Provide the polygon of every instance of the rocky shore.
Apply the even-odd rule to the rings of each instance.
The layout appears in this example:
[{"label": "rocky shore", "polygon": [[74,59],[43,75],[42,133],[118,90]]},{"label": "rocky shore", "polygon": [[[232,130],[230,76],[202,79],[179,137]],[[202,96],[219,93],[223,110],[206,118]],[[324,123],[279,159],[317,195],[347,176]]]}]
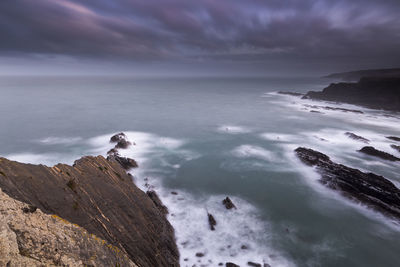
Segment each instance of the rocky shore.
[{"label": "rocky shore", "polygon": [[[26,264],[33,266],[51,265],[80,266],[179,266],[179,254],[175,241],[173,228],[165,217],[166,213],[161,202],[154,192],[147,194],[136,187],[126,169],[135,166],[136,162],[130,159],[122,158],[116,152],[106,159],[102,156],[84,157],[76,161],[72,166],[61,164],[51,167],[40,165],[25,164],[0,158],[0,196],[2,200],[0,244],[3,244],[0,250],[0,257],[7,266],[22,266]],[[125,147],[126,143],[117,142],[118,147]]]},{"label": "rocky shore", "polygon": [[321,91],[309,91],[305,96],[304,94],[303,99],[308,99],[332,101],[353,104],[364,106],[369,108],[396,111],[400,111],[400,76],[386,76],[374,77],[363,77],[356,83],[333,83]]}]

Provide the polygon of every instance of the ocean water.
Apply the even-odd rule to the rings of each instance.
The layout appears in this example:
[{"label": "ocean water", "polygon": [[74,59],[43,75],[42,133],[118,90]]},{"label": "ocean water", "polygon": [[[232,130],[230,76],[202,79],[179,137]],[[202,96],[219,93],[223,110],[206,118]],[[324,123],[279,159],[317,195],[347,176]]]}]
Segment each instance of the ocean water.
[{"label": "ocean water", "polygon": [[[400,163],[384,162],[357,152],[364,144],[348,138],[343,133],[350,131],[370,139],[373,146],[395,155],[400,156],[390,145],[387,135],[400,135],[400,114],[370,110],[356,106],[317,102],[276,94],[280,90],[303,92],[322,89],[329,81],[316,78],[143,78],[109,77],[0,77],[0,155],[18,161],[51,165],[61,162],[70,164],[81,156],[104,154],[113,146],[108,141],[112,134],[123,131],[135,145],[121,153],[136,159],[141,167],[132,171],[135,183],[144,190],[155,189],[170,211],[168,218],[175,228],[182,266],[213,266],[230,261],[245,267],[249,261],[277,266],[400,266],[400,225],[321,186],[313,169],[305,166],[296,159],[293,150],[299,146],[309,147],[327,154],[336,162],[382,175],[400,186]],[[364,114],[323,110],[319,113],[312,113],[309,104],[349,108],[362,110]],[[226,210],[221,202],[228,195],[237,206],[237,210]],[[207,212],[212,213],[217,222],[215,231],[209,231]],[[205,257],[196,257],[195,253],[203,253]]]}]

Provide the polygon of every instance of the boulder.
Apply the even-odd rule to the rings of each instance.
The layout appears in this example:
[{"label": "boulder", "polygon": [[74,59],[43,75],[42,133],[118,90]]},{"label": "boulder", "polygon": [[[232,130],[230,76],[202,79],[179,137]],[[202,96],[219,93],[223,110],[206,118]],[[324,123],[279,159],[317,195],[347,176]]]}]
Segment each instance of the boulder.
[{"label": "boulder", "polygon": [[116,145],[115,146],[116,149],[125,149],[132,145],[132,143],[124,139],[123,139],[119,141],[118,141]]},{"label": "boulder", "polygon": [[222,201],[223,205],[227,208],[225,209],[230,209],[235,208],[236,210],[236,207],[233,203],[229,197],[227,197]]},{"label": "boulder", "polygon": [[253,267],[262,267],[262,265],[258,263],[252,262],[251,263],[250,261],[246,264]]},{"label": "boulder", "polygon": [[126,135],[122,132],[117,134],[116,134],[111,137],[110,139],[110,143],[116,143],[122,140],[125,140],[126,139]]},{"label": "boulder", "polygon": [[386,138],[391,140],[400,142],[400,137],[392,136],[387,136]]},{"label": "boulder", "polygon": [[210,228],[213,232],[215,229],[215,227],[217,223],[215,219],[212,214],[208,213],[208,219]]},{"label": "boulder", "polygon": [[113,154],[115,155],[109,156],[108,155],[107,160],[114,160],[120,164],[125,170],[128,170],[132,168],[137,168],[138,166],[137,162],[133,159],[125,157],[118,156],[118,154]]},{"label": "boulder", "polygon": [[240,266],[235,264],[231,262],[228,262],[224,265],[227,267],[240,267]]}]

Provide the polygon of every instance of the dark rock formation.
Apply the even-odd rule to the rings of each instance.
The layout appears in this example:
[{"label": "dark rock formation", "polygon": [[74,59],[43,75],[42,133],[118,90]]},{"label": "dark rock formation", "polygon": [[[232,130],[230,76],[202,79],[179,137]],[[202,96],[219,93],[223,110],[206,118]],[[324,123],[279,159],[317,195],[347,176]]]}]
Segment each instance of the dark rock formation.
[{"label": "dark rock formation", "polygon": [[179,266],[179,254],[175,242],[173,229],[165,217],[164,213],[155,205],[154,200],[134,185],[133,181],[117,161],[110,161],[101,156],[95,157],[84,157],[76,161],[73,166],[62,164],[51,167],[40,165],[24,164],[0,158],[0,188],[11,197],[36,207],[47,214],[55,214],[86,229],[90,234],[94,234],[129,256],[131,260],[139,266]]},{"label": "dark rock formation", "polygon": [[118,143],[119,141],[124,140],[126,139],[126,135],[122,132],[117,134],[116,134],[110,138],[110,143]]},{"label": "dark rock formation", "polygon": [[138,165],[136,161],[130,158],[124,157],[119,156],[118,154],[114,154],[113,156],[108,156],[107,159],[108,160],[110,161],[113,160],[119,163],[125,170],[129,170],[129,169],[138,167]]},{"label": "dark rock formation", "polygon": [[400,153],[400,146],[392,144],[391,147],[392,148],[396,150]]},{"label": "dark rock formation", "polygon": [[115,146],[115,148],[116,148],[119,149],[117,148],[125,149],[132,145],[132,143],[126,140],[120,140],[120,142],[119,140]]},{"label": "dark rock formation", "polygon": [[236,207],[233,203],[229,197],[227,197],[222,201],[223,205],[227,208],[225,209],[230,209],[235,208],[236,210]]},{"label": "dark rock formation", "polygon": [[378,157],[382,159],[388,160],[391,161],[400,161],[400,158],[398,158],[390,154],[383,151],[378,150],[371,146],[366,146],[359,150],[359,151],[368,155]]},{"label": "dark rock formation", "polygon": [[365,106],[369,108],[389,110],[400,111],[400,76],[395,77],[362,77],[358,83],[334,83],[325,88],[322,92],[310,91],[302,98],[306,99],[311,99],[331,101],[341,102]]},{"label": "dark rock formation", "polygon": [[257,263],[252,262],[248,262],[247,265],[254,267],[262,267],[262,265]]},{"label": "dark rock formation", "polygon": [[354,113],[363,114],[363,112],[359,110],[350,109],[334,107],[329,106],[311,105],[305,104],[304,106],[309,108],[318,109],[330,110],[346,112],[350,112]]},{"label": "dark rock formation", "polygon": [[226,267],[240,267],[240,266],[235,264],[231,262],[228,262],[224,265],[226,265]]},{"label": "dark rock formation", "polygon": [[158,196],[156,192],[152,190],[148,191],[146,193],[154,203],[157,208],[161,211],[161,213],[165,215],[169,213],[168,209],[161,201]]},{"label": "dark rock formation", "polygon": [[400,142],[400,137],[392,136],[388,136],[385,138],[392,140],[392,141],[396,141]]},{"label": "dark rock formation", "polygon": [[215,219],[212,214],[208,213],[208,219],[210,228],[213,232],[215,229],[215,227],[217,223]]},{"label": "dark rock formation", "polygon": [[339,164],[332,162],[328,156],[319,152],[307,148],[299,147],[295,151],[300,160],[307,165],[316,167],[317,172],[321,175],[320,182],[327,187],[340,192],[344,196],[354,201],[359,202],[391,218],[398,220],[400,220],[400,191],[393,183],[381,176],[371,173],[365,173],[355,169]]},{"label": "dark rock formation", "polygon": [[278,94],[286,95],[297,96],[302,96],[305,94],[296,92],[284,91],[279,91]]},{"label": "dark rock formation", "polygon": [[367,144],[371,141],[363,137],[350,132],[346,132],[345,135],[354,140],[360,141],[364,143],[368,143]]}]

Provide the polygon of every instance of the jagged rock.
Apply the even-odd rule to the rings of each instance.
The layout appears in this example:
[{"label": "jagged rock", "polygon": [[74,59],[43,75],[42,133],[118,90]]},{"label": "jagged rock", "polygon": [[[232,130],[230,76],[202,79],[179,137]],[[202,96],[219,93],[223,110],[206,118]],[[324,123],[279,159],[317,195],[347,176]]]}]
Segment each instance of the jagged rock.
[{"label": "jagged rock", "polygon": [[345,135],[352,139],[363,142],[363,143],[367,143],[367,144],[371,141],[363,137],[350,132],[346,132]]},{"label": "jagged rock", "polygon": [[[173,228],[151,198],[134,185],[133,181],[119,163],[113,160],[109,161],[100,155],[96,157],[84,157],[76,161],[73,166],[59,164],[52,167],[41,165],[24,164],[0,158],[0,174],[0,188],[11,197],[34,206],[48,214],[55,214],[86,229],[89,233],[93,234],[106,241],[128,255],[133,262],[139,266],[179,266],[179,254],[175,241]],[[27,215],[36,215],[37,211],[29,214]],[[99,266],[116,266],[108,264]]]},{"label": "jagged rock", "polygon": [[262,265],[254,262],[248,262],[247,265],[255,267],[262,267]]},{"label": "jagged rock", "polygon": [[215,229],[215,227],[217,223],[215,219],[212,214],[208,213],[208,219],[209,225],[211,230],[214,231]]},{"label": "jagged rock", "polygon": [[132,143],[124,139],[119,141],[118,141],[116,145],[115,146],[116,149],[125,149],[132,145]]},{"label": "jagged rock", "polygon": [[122,132],[117,134],[116,134],[111,137],[110,139],[110,143],[116,143],[122,140],[125,140],[126,139],[126,135]]},{"label": "jagged rock", "polygon": [[224,265],[226,265],[226,267],[240,267],[240,266],[235,264],[231,262],[228,262]]},{"label": "jagged rock", "polygon": [[248,248],[248,246],[244,245],[242,245],[241,248],[243,250],[247,250]]},{"label": "jagged rock", "polygon": [[128,170],[132,168],[137,168],[138,166],[137,162],[134,160],[130,158],[124,157],[119,156],[114,154],[115,155],[109,156],[108,155],[107,160],[112,161],[110,160],[114,160],[117,162],[126,170]]},{"label": "jagged rock", "polygon": [[302,96],[305,94],[296,92],[284,91],[279,91],[278,94],[286,95],[297,96]]},{"label": "jagged rock", "polygon": [[392,136],[387,136],[386,138],[391,140],[400,142],[400,137]]},{"label": "jagged rock", "polygon": [[392,144],[391,147],[396,150],[400,153],[400,146]]},{"label": "jagged rock", "polygon": [[235,208],[236,210],[236,207],[233,203],[229,197],[227,197],[222,201],[223,205],[227,208],[225,209],[230,209]]},{"label": "jagged rock", "polygon": [[165,215],[169,213],[168,209],[161,201],[158,196],[156,192],[152,190],[150,190],[146,192],[146,193],[154,203],[156,207],[160,210],[162,214],[166,214]]},{"label": "jagged rock", "polygon": [[136,266],[129,258],[127,254],[116,247],[88,232],[82,228],[67,221],[55,215],[49,215],[45,214],[39,209],[35,209],[35,212],[24,213],[25,208],[31,211],[32,207],[24,203],[11,198],[0,189],[0,266],[113,266]]},{"label": "jagged rock", "polygon": [[108,157],[109,156],[119,156],[119,153],[117,149],[115,148],[113,148],[111,149],[107,152]]},{"label": "jagged rock", "polygon": [[400,161],[400,158],[398,158],[390,154],[383,151],[378,150],[371,146],[366,146],[359,150],[359,151],[368,155],[378,157],[382,159],[388,160],[391,161]]},{"label": "jagged rock", "polygon": [[302,162],[310,166],[315,166],[318,173],[321,175],[320,182],[327,187],[340,192],[344,196],[354,201],[359,202],[391,218],[398,220],[400,220],[400,191],[393,183],[381,176],[371,173],[365,173],[355,169],[339,164],[332,162],[328,156],[319,152],[306,148],[300,147],[295,150],[295,152]]},{"label": "jagged rock", "polygon": [[197,257],[203,257],[206,255],[203,253],[199,252],[194,255]]}]

